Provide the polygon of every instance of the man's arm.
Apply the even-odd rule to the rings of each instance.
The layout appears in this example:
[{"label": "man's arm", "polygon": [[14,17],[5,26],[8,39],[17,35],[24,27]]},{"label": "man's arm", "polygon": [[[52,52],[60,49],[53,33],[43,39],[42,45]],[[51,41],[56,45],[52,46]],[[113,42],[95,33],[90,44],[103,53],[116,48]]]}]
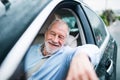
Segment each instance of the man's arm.
[{"label": "man's arm", "polygon": [[68,74],[66,80],[98,80],[98,78],[94,70],[93,66],[89,60],[88,56],[86,54],[82,53],[75,55],[74,58],[73,58],[71,63],[70,66]]},{"label": "man's arm", "polygon": [[86,45],[85,45],[78,47],[78,48],[70,64],[70,66],[66,80],[98,80],[98,78],[95,72],[94,67],[97,63],[98,65],[99,60],[100,52],[98,47],[94,45],[88,44]]}]

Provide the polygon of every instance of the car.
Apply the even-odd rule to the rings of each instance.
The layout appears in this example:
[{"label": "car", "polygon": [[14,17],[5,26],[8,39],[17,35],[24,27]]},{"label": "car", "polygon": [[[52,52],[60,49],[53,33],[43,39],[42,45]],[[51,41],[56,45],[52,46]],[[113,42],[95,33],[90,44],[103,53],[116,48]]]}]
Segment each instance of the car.
[{"label": "car", "polygon": [[10,3],[9,8],[6,9],[6,7],[0,0],[0,7],[1,5],[0,12],[1,12],[0,17],[0,80],[8,80],[6,79],[15,80],[26,80],[26,74],[24,70],[25,64],[25,57],[30,47],[35,44],[43,43],[44,37],[44,33],[47,28],[50,24],[55,18],[60,18],[66,22],[69,25],[70,29],[70,36],[66,44],[72,47],[74,47],[86,44],[93,44],[97,46],[100,50],[99,56],[97,61],[98,61],[97,65],[94,66],[96,73],[100,80],[115,80],[116,78],[116,68],[117,50],[117,46],[116,42],[110,34],[107,29],[106,26],[100,17],[95,11],[91,10],[87,4],[86,4],[81,0],[10,0],[9,3]]}]

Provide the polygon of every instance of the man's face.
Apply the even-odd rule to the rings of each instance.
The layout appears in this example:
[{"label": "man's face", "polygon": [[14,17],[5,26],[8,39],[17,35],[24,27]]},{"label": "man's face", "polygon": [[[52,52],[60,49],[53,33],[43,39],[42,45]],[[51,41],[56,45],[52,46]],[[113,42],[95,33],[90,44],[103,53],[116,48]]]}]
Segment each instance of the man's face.
[{"label": "man's face", "polygon": [[48,28],[48,30],[45,34],[45,47],[47,52],[49,53],[53,53],[60,49],[65,43],[67,37],[68,29],[67,25],[63,24],[60,24],[56,22],[56,24],[55,22],[49,30]]}]

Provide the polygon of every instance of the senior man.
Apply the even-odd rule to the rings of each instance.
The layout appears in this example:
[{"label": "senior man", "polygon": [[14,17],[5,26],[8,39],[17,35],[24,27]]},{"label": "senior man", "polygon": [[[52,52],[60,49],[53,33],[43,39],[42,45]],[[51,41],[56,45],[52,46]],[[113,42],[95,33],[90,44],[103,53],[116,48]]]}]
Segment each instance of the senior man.
[{"label": "senior man", "polygon": [[25,70],[27,73],[27,78],[30,80],[98,80],[98,78],[94,70],[93,64],[94,65],[96,65],[96,56],[99,52],[99,50],[97,46],[90,44],[88,44],[76,47],[77,48],[72,48],[63,44],[65,44],[67,39],[69,35],[69,28],[67,24],[62,20],[60,19],[55,19],[48,28],[46,32],[45,33],[45,40],[43,44],[39,44],[31,46],[31,47],[26,56],[25,65]]}]

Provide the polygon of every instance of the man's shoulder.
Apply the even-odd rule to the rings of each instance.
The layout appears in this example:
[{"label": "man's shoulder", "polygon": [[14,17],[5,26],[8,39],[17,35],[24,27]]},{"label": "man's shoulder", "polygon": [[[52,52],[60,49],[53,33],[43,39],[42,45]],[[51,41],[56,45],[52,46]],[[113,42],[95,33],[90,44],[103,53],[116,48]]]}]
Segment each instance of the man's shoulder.
[{"label": "man's shoulder", "polygon": [[32,45],[29,49],[29,51],[39,49],[37,48],[41,48],[41,44],[36,44]]},{"label": "man's shoulder", "polygon": [[27,56],[34,55],[36,55],[33,53],[37,53],[41,51],[39,51],[41,47],[41,44],[35,44],[37,45],[33,45],[28,49],[27,54]]}]

